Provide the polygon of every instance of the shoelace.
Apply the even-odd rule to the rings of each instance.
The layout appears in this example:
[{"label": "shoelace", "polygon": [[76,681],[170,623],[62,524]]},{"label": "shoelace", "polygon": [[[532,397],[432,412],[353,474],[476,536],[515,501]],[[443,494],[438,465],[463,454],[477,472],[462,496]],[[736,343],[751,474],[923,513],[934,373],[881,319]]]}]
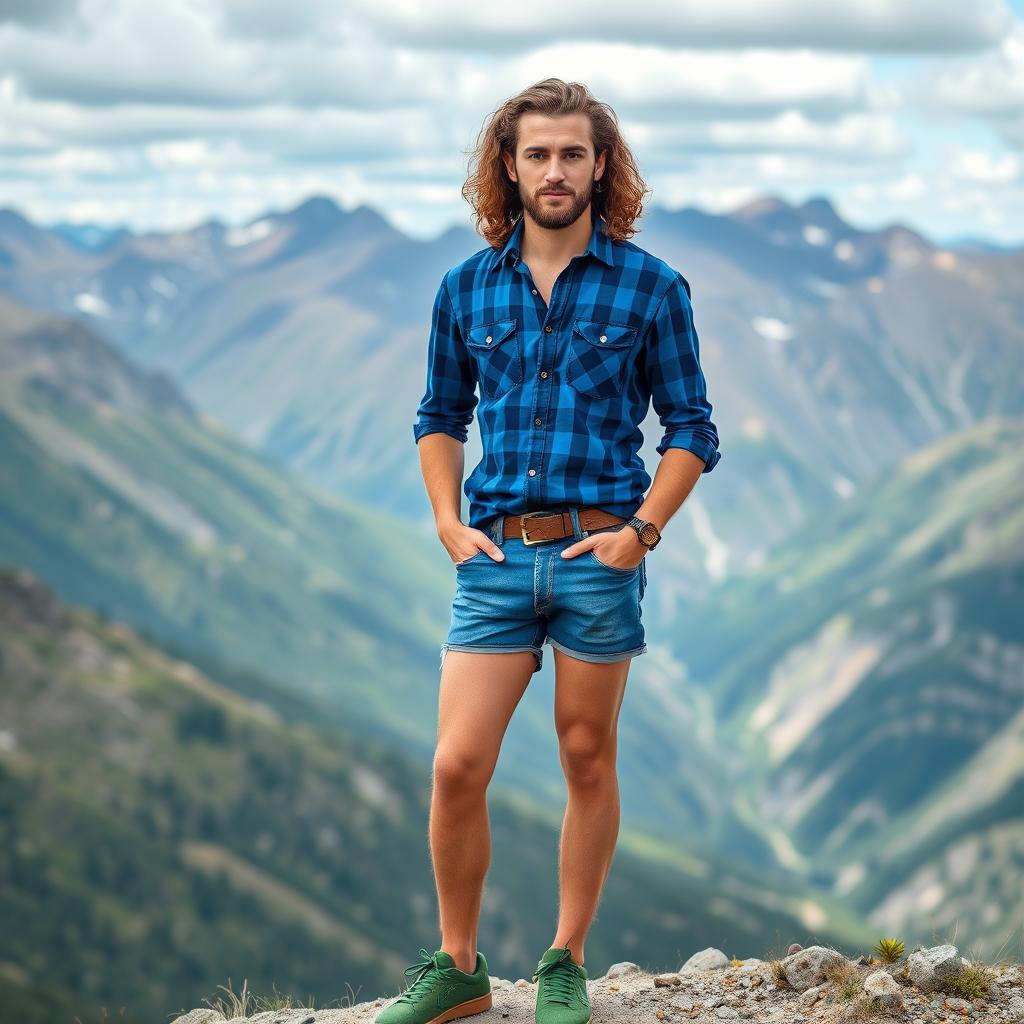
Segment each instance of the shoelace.
[{"label": "shoelace", "polygon": [[415,979],[406,991],[400,995],[397,1001],[413,1002],[427,990],[433,983],[434,979],[432,975],[441,971],[436,959],[436,955],[425,948],[421,947],[418,952],[421,959],[404,970],[405,975],[416,974]]},{"label": "shoelace", "polygon": [[545,1000],[549,1002],[557,1002],[570,1006],[579,978],[578,971],[571,961],[571,951],[567,949],[558,959],[544,963],[539,963],[535,976],[539,980],[542,976],[546,977]]}]

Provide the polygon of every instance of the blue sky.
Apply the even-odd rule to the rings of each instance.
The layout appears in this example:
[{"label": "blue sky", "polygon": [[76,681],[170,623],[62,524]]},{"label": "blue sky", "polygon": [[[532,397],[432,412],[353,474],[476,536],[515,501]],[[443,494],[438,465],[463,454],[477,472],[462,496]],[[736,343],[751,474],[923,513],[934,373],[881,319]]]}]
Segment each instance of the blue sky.
[{"label": "blue sky", "polygon": [[567,0],[556,7],[534,0],[498,7],[456,0],[346,0],[181,0],[170,6],[137,0],[0,0],[0,202],[44,224],[64,220],[160,229],[188,228],[213,216],[233,225],[297,204],[312,194],[330,194],[344,209],[367,203],[408,234],[429,238],[452,224],[470,225],[470,211],[460,194],[467,150],[485,117],[506,97],[548,75],[586,82],[596,96],[613,106],[652,192],[649,205],[726,212],[763,194],[796,202],[824,194],[849,221],[869,229],[898,221],[937,240],[972,234],[1005,243],[1021,243],[1024,223],[1024,0],[977,0],[969,5],[913,0],[882,4],[835,0],[827,6],[810,0],[664,0],[630,3]]}]

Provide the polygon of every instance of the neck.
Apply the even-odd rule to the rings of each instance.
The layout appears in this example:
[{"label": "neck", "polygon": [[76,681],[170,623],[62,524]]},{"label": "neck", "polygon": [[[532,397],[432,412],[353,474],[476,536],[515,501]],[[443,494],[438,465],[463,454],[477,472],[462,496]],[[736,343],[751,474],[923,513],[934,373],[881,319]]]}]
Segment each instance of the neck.
[{"label": "neck", "polygon": [[588,205],[585,211],[573,224],[563,228],[546,228],[540,225],[524,212],[524,230],[521,248],[521,257],[529,265],[566,265],[575,255],[581,255],[586,249],[592,233],[593,223],[592,207]]}]

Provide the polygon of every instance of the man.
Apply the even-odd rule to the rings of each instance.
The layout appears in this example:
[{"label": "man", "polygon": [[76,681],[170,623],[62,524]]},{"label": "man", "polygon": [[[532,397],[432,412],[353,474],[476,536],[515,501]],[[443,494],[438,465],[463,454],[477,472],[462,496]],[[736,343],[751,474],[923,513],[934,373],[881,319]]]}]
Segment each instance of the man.
[{"label": "man", "polygon": [[[440,540],[456,566],[457,586],[448,636],[441,650],[438,738],[433,767],[430,843],[440,909],[441,947],[410,967],[413,984],[377,1014],[376,1024],[435,1024],[486,1010],[492,1005],[487,960],[476,948],[477,921],[491,851],[486,793],[508,722],[550,642],[555,660],[555,723],[569,795],[560,842],[560,904],[557,931],[537,966],[537,1024],[586,1024],[590,1019],[583,945],[612,861],[620,823],[615,737],[630,659],[646,650],[640,609],[646,581],[645,557],[702,472],[713,470],[720,457],[693,326],[689,284],[678,272],[629,241],[646,190],[611,109],[595,100],[583,85],[548,78],[500,106],[481,133],[473,172],[462,191],[476,210],[478,228],[490,244],[446,273],[433,304],[427,385],[413,430]],[[639,429],[652,400],[664,428],[654,486],[636,452],[643,438]],[[484,456],[466,481],[470,523],[460,521],[463,449],[477,408]]]}]

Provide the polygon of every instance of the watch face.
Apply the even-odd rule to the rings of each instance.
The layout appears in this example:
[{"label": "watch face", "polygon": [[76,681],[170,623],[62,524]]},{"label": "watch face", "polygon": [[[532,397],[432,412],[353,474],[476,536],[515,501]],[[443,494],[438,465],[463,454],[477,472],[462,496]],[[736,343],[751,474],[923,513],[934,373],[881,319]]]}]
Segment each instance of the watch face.
[{"label": "watch face", "polygon": [[659,538],[659,532],[657,528],[654,524],[649,523],[640,528],[640,537],[642,542],[648,545],[655,543]]}]

